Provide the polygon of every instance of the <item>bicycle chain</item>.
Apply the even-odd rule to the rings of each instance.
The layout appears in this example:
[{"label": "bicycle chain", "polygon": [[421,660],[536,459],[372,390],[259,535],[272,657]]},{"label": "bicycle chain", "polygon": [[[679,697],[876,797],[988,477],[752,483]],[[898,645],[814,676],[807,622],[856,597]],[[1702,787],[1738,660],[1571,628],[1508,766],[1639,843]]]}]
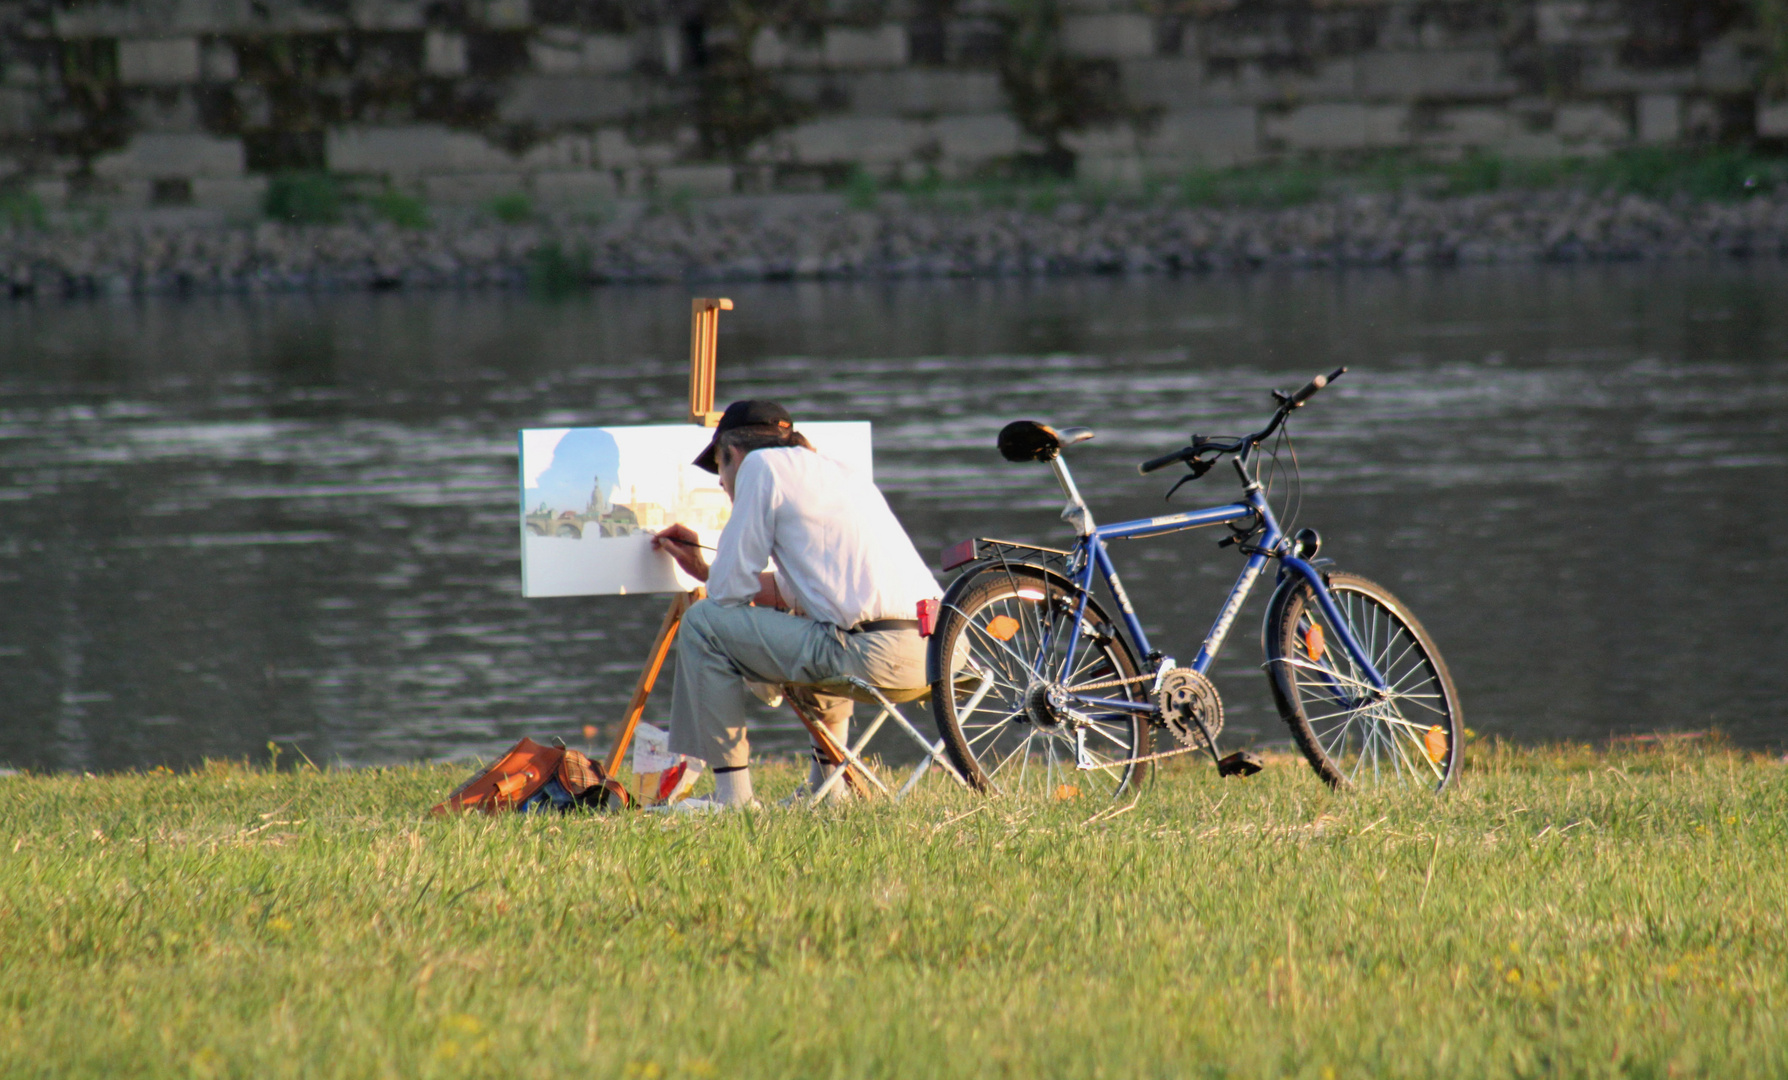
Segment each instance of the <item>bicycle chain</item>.
[{"label": "bicycle chain", "polygon": [[1173,750],[1160,752],[1141,757],[1101,763],[1098,768],[1103,769],[1111,767],[1140,764],[1196,752],[1203,749],[1202,745],[1197,747],[1180,747]]},{"label": "bicycle chain", "polygon": [[1078,684],[1062,688],[1069,693],[1078,693],[1095,690],[1115,688],[1135,683],[1155,680],[1156,675],[1140,675],[1132,677],[1087,684]]}]

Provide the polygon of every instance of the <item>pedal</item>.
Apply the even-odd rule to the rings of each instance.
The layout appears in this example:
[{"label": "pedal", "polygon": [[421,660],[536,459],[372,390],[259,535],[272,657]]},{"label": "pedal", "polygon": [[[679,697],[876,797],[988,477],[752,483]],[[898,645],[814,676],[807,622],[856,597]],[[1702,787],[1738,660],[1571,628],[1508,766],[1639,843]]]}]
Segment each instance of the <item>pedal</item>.
[{"label": "pedal", "polygon": [[1220,759],[1217,763],[1219,776],[1251,776],[1263,770],[1264,764],[1260,758],[1250,752],[1244,750],[1232,753]]}]

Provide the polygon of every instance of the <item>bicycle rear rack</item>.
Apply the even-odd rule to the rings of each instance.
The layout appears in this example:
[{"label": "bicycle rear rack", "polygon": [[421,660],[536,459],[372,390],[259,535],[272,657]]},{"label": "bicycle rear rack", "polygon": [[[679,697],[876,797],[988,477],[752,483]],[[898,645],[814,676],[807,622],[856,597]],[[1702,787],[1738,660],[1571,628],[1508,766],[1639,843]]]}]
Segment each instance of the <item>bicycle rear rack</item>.
[{"label": "bicycle rear rack", "polygon": [[1026,563],[1048,566],[1067,576],[1071,572],[1073,552],[1020,542],[979,537],[960,542],[945,549],[941,557],[941,570],[948,572],[975,561],[992,561],[1002,563]]}]

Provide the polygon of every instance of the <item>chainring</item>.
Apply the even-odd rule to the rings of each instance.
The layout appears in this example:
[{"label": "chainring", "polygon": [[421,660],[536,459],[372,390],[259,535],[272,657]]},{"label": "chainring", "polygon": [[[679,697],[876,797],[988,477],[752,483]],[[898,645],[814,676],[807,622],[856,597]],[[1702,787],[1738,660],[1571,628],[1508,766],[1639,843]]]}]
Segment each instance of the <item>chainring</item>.
[{"label": "chainring", "polygon": [[1216,688],[1205,676],[1189,668],[1174,668],[1164,674],[1154,695],[1154,700],[1165,726],[1182,745],[1194,748],[1205,747],[1205,739],[1199,728],[1198,720],[1202,720],[1212,739],[1220,735],[1224,721],[1222,705]]}]

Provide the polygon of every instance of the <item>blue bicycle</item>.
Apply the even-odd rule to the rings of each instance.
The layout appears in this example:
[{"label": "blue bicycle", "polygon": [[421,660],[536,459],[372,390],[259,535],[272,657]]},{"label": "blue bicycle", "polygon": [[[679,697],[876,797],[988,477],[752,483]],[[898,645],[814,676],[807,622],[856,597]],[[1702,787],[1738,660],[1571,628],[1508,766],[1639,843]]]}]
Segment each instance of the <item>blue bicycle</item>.
[{"label": "blue bicycle", "polygon": [[[1249,594],[1269,562],[1278,561],[1278,582],[1263,623],[1266,669],[1277,708],[1318,776],[1330,785],[1401,784],[1441,791],[1461,769],[1463,722],[1456,688],[1435,644],[1405,604],[1372,580],[1333,569],[1313,528],[1286,537],[1270,506],[1260,476],[1263,458],[1276,461],[1290,415],[1347,369],[1342,367],[1290,394],[1274,391],[1277,409],[1264,429],[1238,438],[1193,436],[1191,445],[1140,464],[1141,474],[1184,462],[1188,469],[1168,494],[1228,459],[1244,489],[1240,502],[1113,525],[1096,526],[1061,453],[1095,436],[1088,428],[1055,429],[1028,420],[1010,424],[999,434],[999,452],[1010,461],[1048,463],[1067,502],[1062,514],[1079,538],[1067,551],[979,537],[945,552],[945,571],[967,566],[947,590],[927,654],[934,712],[945,747],[965,779],[985,792],[1075,794],[1086,788],[1114,796],[1139,784],[1152,762],[1181,753],[1207,751],[1224,775],[1256,772],[1260,763],[1245,751],[1221,758],[1216,748],[1223,721],[1220,697],[1206,675]],[[1247,557],[1244,567],[1193,660],[1185,667],[1151,647],[1110,558],[1108,543],[1219,525],[1230,530],[1221,542]],[[1115,623],[1093,592],[1101,578],[1122,619]],[[1154,731],[1165,731],[1178,746],[1151,753]]]}]

